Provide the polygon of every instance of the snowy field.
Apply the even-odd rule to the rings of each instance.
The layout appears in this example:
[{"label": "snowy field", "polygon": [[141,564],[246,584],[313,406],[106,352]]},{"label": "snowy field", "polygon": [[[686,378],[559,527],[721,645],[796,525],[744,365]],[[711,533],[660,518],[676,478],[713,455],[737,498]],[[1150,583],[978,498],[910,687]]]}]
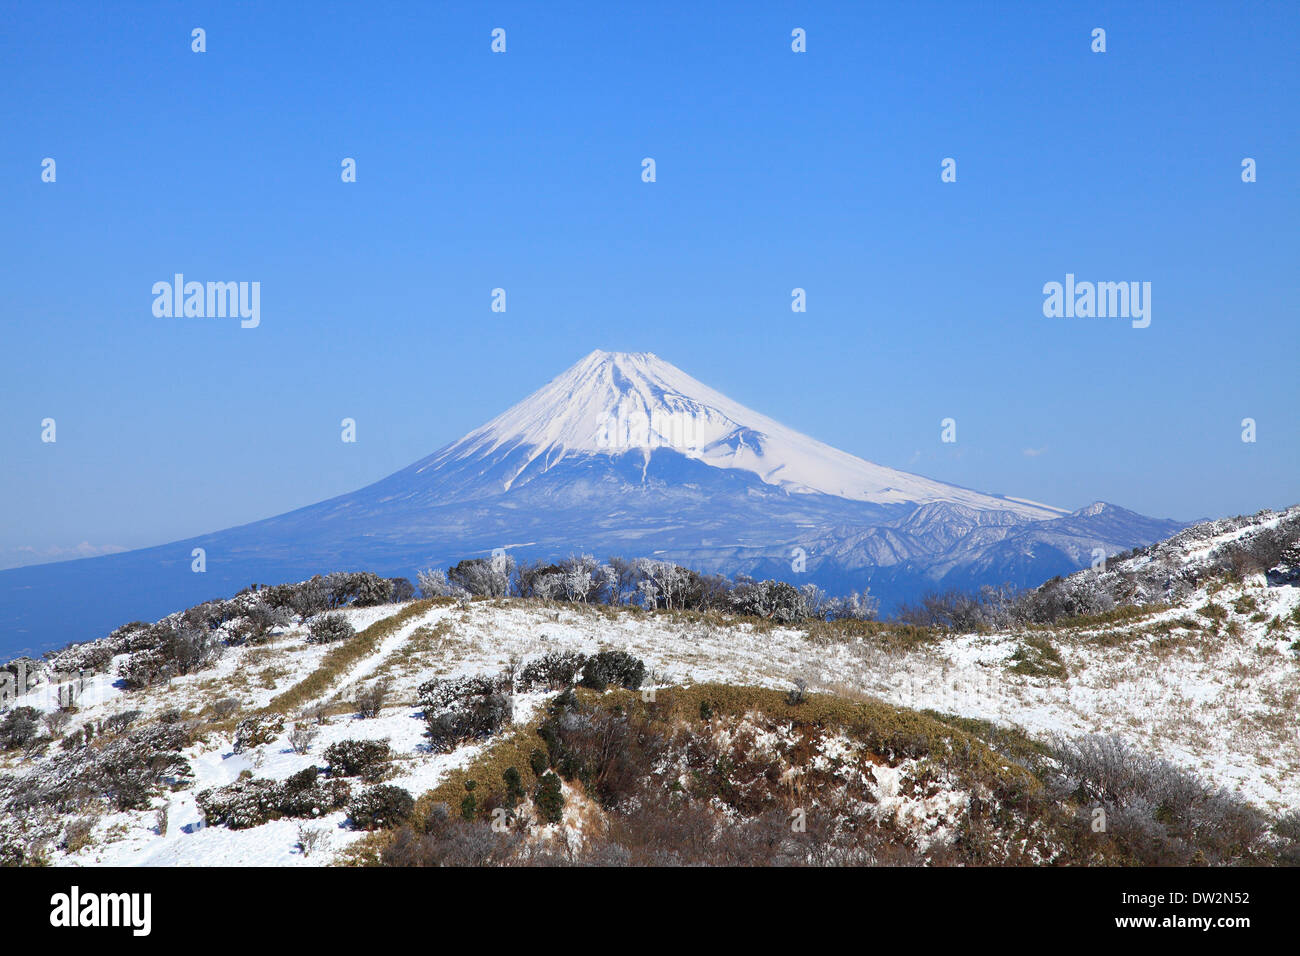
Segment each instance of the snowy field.
[{"label": "snowy field", "polygon": [[[233,782],[244,771],[277,780],[323,760],[323,748],[343,739],[387,739],[398,756],[399,773],[389,781],[419,796],[478,753],[481,744],[434,755],[425,741],[415,688],[430,677],[493,673],[551,650],[623,649],[643,659],[656,686],[713,681],[784,687],[803,679],[811,688],[1015,725],[1034,736],[1116,734],[1268,809],[1300,808],[1300,753],[1294,719],[1300,692],[1300,668],[1286,636],[1270,635],[1260,618],[1287,617],[1300,601],[1300,588],[1266,587],[1261,577],[1213,594],[1199,593],[1184,605],[1100,629],[954,636],[902,650],[875,637],[817,643],[801,628],[712,621],[689,615],[503,600],[433,606],[405,621],[315,699],[333,710],[307,754],[294,753],[286,732],[270,743],[235,754],[229,732],[214,731],[187,752],[195,778],[146,811],[108,814],[99,819],[92,844],[73,854],[55,851],[53,863],[86,865],[323,864],[363,834],[345,828],[342,810],[314,821],[281,820],[243,831],[204,826],[194,798],[199,791]],[[144,691],[126,692],[102,675],[86,690],[78,722],[136,708],[147,717],[173,707],[199,716],[218,699],[236,697],[243,714],[265,704],[318,668],[327,648],[307,643],[304,628],[287,629],[270,644],[229,650],[216,667]],[[1027,676],[1012,670],[1017,650],[1032,636],[1049,636],[1067,668],[1067,677]],[[387,706],[377,718],[359,719],[347,705],[356,689],[381,678],[392,682]],[[1210,601],[1229,610],[1215,637],[1179,625]],[[343,612],[359,630],[409,606],[389,605]],[[308,856],[298,848],[301,827],[319,831],[322,845]],[[537,694],[519,696],[515,720],[526,720],[544,698]],[[9,758],[6,772],[26,773],[45,758]],[[1243,595],[1254,599],[1251,615],[1230,610]],[[167,828],[162,834],[157,811],[166,806]]]}]

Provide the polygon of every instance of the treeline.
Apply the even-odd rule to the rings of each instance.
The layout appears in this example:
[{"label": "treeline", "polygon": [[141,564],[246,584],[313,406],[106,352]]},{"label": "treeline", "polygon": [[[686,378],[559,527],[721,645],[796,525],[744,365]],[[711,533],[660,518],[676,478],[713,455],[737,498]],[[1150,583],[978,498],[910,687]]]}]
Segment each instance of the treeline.
[{"label": "treeline", "polygon": [[430,568],[418,573],[419,590],[423,597],[515,597],[586,604],[630,605],[649,610],[723,611],[769,619],[783,624],[809,620],[873,619],[880,605],[867,590],[833,598],[812,583],[796,587],[786,582],[704,573],[669,562],[644,558],[630,559],[614,556],[602,563],[590,555],[575,555],[558,562],[541,561],[516,563],[511,556],[499,554],[490,559],[466,559],[444,571]]}]

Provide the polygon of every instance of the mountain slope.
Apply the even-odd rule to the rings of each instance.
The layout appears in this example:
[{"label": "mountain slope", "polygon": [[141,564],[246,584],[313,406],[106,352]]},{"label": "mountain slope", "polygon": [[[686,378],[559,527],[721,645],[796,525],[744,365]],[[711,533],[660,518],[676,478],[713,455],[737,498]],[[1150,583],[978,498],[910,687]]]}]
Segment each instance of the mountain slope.
[{"label": "mountain slope", "polygon": [[[412,577],[416,570],[505,549],[520,559],[553,558],[576,552],[662,556],[701,570],[770,576],[842,590],[871,586],[888,609],[932,587],[1008,582],[1025,587],[1087,564],[1095,547],[1110,553],[1167,536],[1181,526],[1108,506],[1068,514],[1058,508],[966,489],[868,462],[809,438],[727,398],[651,354],[595,352],[484,426],[410,466],[365,488],[273,518],[153,548],[91,559],[0,572],[0,651],[38,650],[103,633],[125,619],[153,617],[256,582],[275,583],[340,568]],[[206,572],[191,572],[192,551],[205,551]]]},{"label": "mountain slope", "polygon": [[[308,641],[311,619],[293,619],[260,643],[239,643],[241,618],[226,619],[213,635],[232,644],[206,668],[133,691],[115,677],[132,656],[152,654],[148,626],[58,656],[51,668],[77,674],[97,660],[75,717],[55,733],[74,738],[86,722],[108,727],[91,749],[55,743],[0,753],[0,852],[35,852],[60,865],[322,865],[365,838],[339,806],[237,828],[205,822],[198,794],[252,777],[278,784],[333,763],[328,747],[349,740],[388,741],[395,759],[386,783],[462,805],[468,776],[485,791],[501,786],[503,768],[486,758],[517,734],[526,744],[507,764],[524,769],[539,740],[535,726],[556,695],[518,675],[512,719],[498,735],[437,753],[430,746],[418,688],[433,677],[498,677],[511,661],[535,662],[544,653],[621,650],[645,661],[664,707],[684,696],[691,726],[739,746],[730,763],[739,794],[755,781],[753,766],[780,739],[769,725],[746,727],[735,722],[760,706],[783,711],[792,681],[889,718],[897,707],[907,735],[885,751],[853,757],[830,717],[844,708],[832,700],[796,705],[799,725],[836,737],[826,748],[796,734],[785,739],[826,767],[868,771],[874,822],[893,820],[920,861],[943,862],[974,802],[963,797],[988,791],[961,785],[969,759],[945,765],[944,751],[918,766],[906,748],[933,719],[1005,749],[996,766],[1017,772],[1059,736],[1118,738],[1135,753],[1151,754],[1272,815],[1300,809],[1300,754],[1294,746],[1295,702],[1299,697],[1300,508],[1198,525],[1166,541],[1041,589],[1128,596],[1138,602],[1085,616],[991,628],[977,633],[933,630],[918,642],[915,627],[849,621],[781,626],[725,613],[641,613],[638,609],[506,599],[457,603],[452,599],[339,610],[359,632],[347,643],[325,647]],[[118,758],[123,744],[160,739],[161,726],[184,729],[180,753],[192,771],[151,790],[144,801],[86,816],[88,836],[73,842],[73,823],[54,796],[105,753]],[[1110,816],[1144,845],[1171,818],[1163,799],[1188,799],[1185,787],[1150,801],[1144,793]],[[566,824],[553,834],[580,845],[584,820],[595,820],[580,783],[565,783]],[[258,715],[283,718],[283,725],[252,745],[235,747],[238,722]],[[350,706],[358,690],[389,680],[386,704],[366,719]],[[43,681],[21,702],[50,712],[56,697]],[[641,696],[612,690],[605,700],[630,712],[647,705]],[[1037,831],[1030,844],[1046,863],[1063,849]],[[305,832],[322,840],[310,855],[300,847]],[[725,766],[713,762],[700,776],[717,781]],[[915,786],[896,787],[897,775],[915,771]],[[1156,783],[1180,782],[1157,766]],[[998,847],[1024,846],[1018,838],[999,841]],[[1084,802],[1085,819],[1100,797]],[[309,739],[290,739],[306,726]]]}]

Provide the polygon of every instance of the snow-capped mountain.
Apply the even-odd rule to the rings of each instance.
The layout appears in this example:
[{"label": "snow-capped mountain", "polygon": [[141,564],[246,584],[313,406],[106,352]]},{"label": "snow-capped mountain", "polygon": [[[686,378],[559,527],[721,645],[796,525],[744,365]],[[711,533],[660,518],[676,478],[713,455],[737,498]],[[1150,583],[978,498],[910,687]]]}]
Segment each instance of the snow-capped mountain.
[{"label": "snow-capped mountain", "polygon": [[[274,583],[334,570],[359,569],[411,577],[417,570],[504,550],[519,559],[555,558],[573,553],[663,557],[700,570],[815,582],[835,592],[869,585],[888,609],[929,589],[1007,583],[1028,586],[1087,565],[1098,548],[1108,553],[1165,538],[1183,526],[1098,502],[1074,513],[1018,498],[987,494],[885,467],[828,446],[735,402],[652,354],[596,351],[500,416],[422,460],[363,489],[278,516],[172,544],[91,559],[0,571],[0,651],[38,650],[95,637],[126,620],[156,616],[256,582]],[[193,549],[203,548],[207,571],[192,572]]]},{"label": "snow-capped mountain", "polygon": [[596,350],[532,395],[475,431],[415,466],[415,474],[468,467],[478,476],[499,481],[502,492],[527,482],[573,458],[631,456],[648,468],[652,454],[663,449],[711,467],[747,473],[790,494],[822,494],[853,501],[882,504],[946,502],[983,510],[1007,511],[1030,519],[1062,516],[1066,511],[1027,501],[990,496],[868,462],[810,438],[732,400],[651,353],[621,353]]}]

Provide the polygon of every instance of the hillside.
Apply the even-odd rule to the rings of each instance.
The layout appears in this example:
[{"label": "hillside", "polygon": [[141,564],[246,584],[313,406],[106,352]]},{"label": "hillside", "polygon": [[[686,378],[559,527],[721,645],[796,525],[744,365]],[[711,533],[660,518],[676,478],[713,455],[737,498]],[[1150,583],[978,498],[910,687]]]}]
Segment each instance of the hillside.
[{"label": "hillside", "polygon": [[[70,648],[48,663],[63,670],[90,668],[75,713],[41,722],[0,762],[0,857],[71,865],[248,863],[302,865],[383,859],[387,862],[546,860],[652,861],[655,827],[688,818],[716,862],[1276,862],[1295,852],[1300,770],[1293,720],[1300,697],[1300,572],[1297,509],[1196,526],[1166,541],[980,612],[1005,623],[967,631],[932,622],[806,621],[786,624],[719,611],[665,611],[520,598],[437,598],[341,609],[253,629],[257,591],[237,597],[250,616],[229,616],[216,630],[220,650],[191,672],[169,677],[157,668],[160,635],[184,635],[183,618],[122,628],[106,641]],[[559,655],[613,651],[645,663],[636,679],[615,654],[600,691],[559,694],[574,675]],[[387,786],[407,791],[417,803],[404,806],[397,791],[367,791],[365,747],[328,748],[349,741],[388,741],[373,757]],[[1091,844],[1080,836],[1097,805],[1108,809],[1111,837]],[[311,643],[332,612],[357,632],[329,643]],[[505,808],[509,852],[483,843],[499,808]],[[17,701],[47,713],[59,708],[48,683]],[[447,729],[462,717],[489,734],[464,740]],[[10,707],[0,737],[11,744],[23,735]],[[746,839],[716,836],[724,820],[739,824]],[[383,824],[374,832],[354,828],[361,812]],[[788,832],[787,820],[802,809],[809,826]],[[623,763],[601,762],[593,753],[625,752]],[[694,859],[679,845],[667,863]],[[628,801],[657,810],[628,815]],[[364,693],[383,683],[382,703]],[[188,651],[168,644],[173,661]]]}]

